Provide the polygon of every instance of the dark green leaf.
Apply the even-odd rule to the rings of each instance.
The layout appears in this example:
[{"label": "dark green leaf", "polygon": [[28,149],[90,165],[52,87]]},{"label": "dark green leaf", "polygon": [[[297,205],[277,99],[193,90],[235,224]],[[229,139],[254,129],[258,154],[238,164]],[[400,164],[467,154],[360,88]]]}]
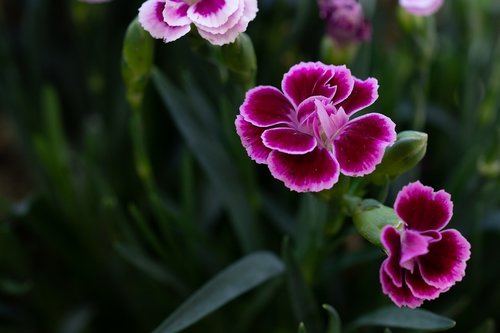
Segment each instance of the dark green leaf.
[{"label": "dark green leaf", "polygon": [[[210,180],[229,213],[235,230],[245,251],[249,252],[258,248],[259,241],[258,234],[247,194],[241,178],[233,167],[235,162],[228,153],[221,141],[216,135],[216,129],[205,127],[194,115],[189,103],[190,98],[177,89],[168,79],[157,70],[153,71],[153,77],[156,87],[171,116],[191,150]],[[212,112],[207,104],[206,112]]]},{"label": "dark green leaf", "polygon": [[227,268],[221,272],[203,286],[188,299],[161,324],[158,328],[154,330],[154,333],[171,333],[178,332],[191,325],[235,298],[259,285],[284,271],[284,264],[275,256],[268,252],[257,252],[245,257]]},{"label": "dark green leaf", "polygon": [[282,253],[286,266],[286,273],[289,295],[295,315],[299,321],[304,322],[312,333],[317,333],[322,332],[321,321],[317,305],[312,293],[303,276],[289,244],[288,238],[286,238],[283,243]]},{"label": "dark green leaf", "polygon": [[378,326],[396,328],[401,328],[434,331],[441,331],[449,329],[455,326],[455,321],[450,319],[425,310],[390,307],[386,307],[362,316],[354,322],[354,327],[369,326]]},{"label": "dark green leaf", "polygon": [[330,319],[326,333],[341,333],[341,322],[340,317],[337,312],[332,306],[325,304],[324,303],[323,307],[329,314]]}]

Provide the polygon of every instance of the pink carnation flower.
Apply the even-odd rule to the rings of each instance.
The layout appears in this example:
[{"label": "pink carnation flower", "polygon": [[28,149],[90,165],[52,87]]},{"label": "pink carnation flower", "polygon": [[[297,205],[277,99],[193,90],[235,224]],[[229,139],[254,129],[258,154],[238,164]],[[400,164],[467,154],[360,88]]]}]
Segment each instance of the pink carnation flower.
[{"label": "pink carnation flower", "polygon": [[318,3],[321,17],[326,21],[328,35],[341,45],[346,45],[353,42],[362,42],[370,39],[371,35],[371,26],[367,19],[365,18],[361,4],[355,0],[319,0]]},{"label": "pink carnation flower", "polygon": [[452,229],[442,230],[451,219],[453,205],[449,194],[442,190],[434,192],[432,188],[416,182],[406,186],[399,192],[394,206],[397,214],[404,224],[401,231],[389,225],[382,230],[381,240],[388,253],[388,257],[382,264],[380,271],[380,277],[383,291],[396,305],[415,308],[421,305],[424,300],[432,300],[448,290],[465,275],[466,262],[470,257],[470,243],[456,230]]},{"label": "pink carnation flower", "polygon": [[414,15],[423,16],[428,16],[433,14],[438,11],[443,4],[445,0],[399,0],[399,4],[408,12]]},{"label": "pink carnation flower", "polygon": [[340,172],[349,176],[361,176],[371,173],[382,159],[385,148],[396,140],[395,125],[387,116],[376,113],[370,113],[350,120],[356,112],[372,104],[378,97],[378,84],[376,79],[372,78],[362,81],[353,76],[345,66],[335,66],[308,62],[293,66],[284,76],[282,83],[282,91],[270,86],[258,86],[248,91],[235,122],[237,131],[250,157],[258,163],[267,164],[272,175],[283,182],[290,189],[298,192],[319,191],[331,188],[338,180]]},{"label": "pink carnation flower", "polygon": [[258,10],[257,7],[257,0],[148,0],[142,4],[139,10],[139,21],[144,29],[150,33],[154,38],[161,39],[165,42],[172,42],[183,36],[189,32],[192,24],[196,25],[199,35],[214,45],[221,45],[234,42],[238,35],[246,30],[248,23],[254,19]]}]

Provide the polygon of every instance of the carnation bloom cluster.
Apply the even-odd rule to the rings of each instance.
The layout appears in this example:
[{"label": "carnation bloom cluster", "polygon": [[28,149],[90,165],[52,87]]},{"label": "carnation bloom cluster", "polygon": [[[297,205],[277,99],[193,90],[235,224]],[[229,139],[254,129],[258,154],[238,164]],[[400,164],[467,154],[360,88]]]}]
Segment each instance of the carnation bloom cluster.
[{"label": "carnation bloom cluster", "polygon": [[435,13],[440,9],[444,2],[444,0],[399,0],[399,4],[408,12],[414,15],[422,16],[426,16],[431,15]]},{"label": "carnation bloom cluster", "polygon": [[447,291],[465,275],[466,262],[470,257],[470,243],[456,230],[452,229],[442,230],[451,219],[453,206],[450,195],[442,190],[435,192],[431,187],[425,186],[417,181],[406,186],[400,191],[396,199],[394,207],[398,216],[403,222],[401,231],[390,224],[382,229],[381,240],[388,254],[380,269],[380,276],[383,292],[389,296],[396,305],[414,308],[419,306],[426,300],[431,300],[436,298],[442,293]]},{"label": "carnation bloom cluster", "polygon": [[165,42],[172,42],[187,34],[191,29],[191,25],[195,26],[200,36],[207,40],[212,44],[217,45],[222,45],[234,42],[239,34],[245,31],[249,22],[254,19],[258,10],[257,5],[257,0],[148,0],[142,4],[139,10],[139,21],[143,28],[150,33],[152,37],[163,40]]},{"label": "carnation bloom cluster", "polygon": [[271,86],[258,86],[248,91],[235,122],[237,131],[243,145],[252,159],[261,164],[267,164],[272,175],[283,182],[289,189],[300,192],[319,191],[331,188],[338,180],[340,173],[350,176],[361,176],[371,173],[382,159],[386,147],[394,143],[396,138],[395,125],[388,117],[378,113],[370,113],[354,118],[355,113],[372,104],[378,97],[378,84],[376,79],[372,78],[361,80],[353,76],[345,66],[326,65],[319,62],[308,62],[295,65],[284,75],[281,86],[283,91]]},{"label": "carnation bloom cluster", "polygon": [[320,15],[326,22],[326,27],[328,35],[334,40],[342,46],[354,42],[359,42],[368,40],[371,36],[371,26],[367,19],[365,18],[361,4],[354,0],[319,0],[318,3]]}]

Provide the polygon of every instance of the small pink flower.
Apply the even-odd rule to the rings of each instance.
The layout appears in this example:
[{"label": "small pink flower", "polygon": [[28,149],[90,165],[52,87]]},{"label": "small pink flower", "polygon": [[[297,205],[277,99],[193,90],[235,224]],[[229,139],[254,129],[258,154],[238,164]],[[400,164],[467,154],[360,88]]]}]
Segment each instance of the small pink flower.
[{"label": "small pink flower", "polygon": [[376,79],[370,78],[364,81],[358,79],[344,66],[335,66],[309,62],[293,66],[284,76],[282,83],[282,91],[270,86],[258,86],[248,91],[235,122],[238,135],[251,158],[261,164],[267,164],[272,175],[283,182],[290,189],[299,192],[319,191],[331,188],[338,180],[340,172],[349,176],[361,176],[371,173],[382,159],[385,148],[396,140],[395,125],[387,116],[376,113],[371,113],[352,119],[354,113],[372,104],[378,97],[378,84]]},{"label": "small pink flower", "polygon": [[189,32],[192,24],[196,25],[199,35],[214,45],[221,45],[234,42],[238,35],[246,30],[248,23],[254,19],[258,10],[257,7],[257,0],[148,0],[142,4],[139,10],[139,21],[145,30],[146,30],[155,38],[164,40],[164,42],[171,42],[183,36]]},{"label": "small pink flower", "polygon": [[438,11],[443,4],[445,0],[399,0],[399,4],[408,12],[411,14],[421,16],[428,16],[433,14]]},{"label": "small pink flower", "polygon": [[423,185],[417,181],[406,186],[398,193],[394,207],[398,216],[404,223],[401,231],[389,225],[382,230],[381,240],[388,253],[388,257],[382,264],[380,271],[380,277],[383,291],[396,305],[414,308],[418,307],[426,300],[436,299],[442,292],[446,292],[465,275],[466,262],[470,257],[470,243],[456,230],[452,229],[442,230],[451,219],[453,206],[450,195],[442,190],[434,192],[433,188]]},{"label": "small pink flower", "polygon": [[371,35],[371,28],[370,24],[364,15],[362,7],[356,0],[319,0],[318,3],[320,11],[320,16],[326,21],[327,31],[328,35],[342,46],[353,42],[361,42],[370,39]]}]

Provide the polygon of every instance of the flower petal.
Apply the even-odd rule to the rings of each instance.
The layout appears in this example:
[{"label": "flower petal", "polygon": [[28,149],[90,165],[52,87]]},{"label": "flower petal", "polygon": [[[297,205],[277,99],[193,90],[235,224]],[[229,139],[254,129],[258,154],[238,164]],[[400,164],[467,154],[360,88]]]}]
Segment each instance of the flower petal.
[{"label": "flower petal", "polygon": [[[206,27],[197,23],[198,30],[211,35],[218,35],[225,34],[229,30],[234,27],[240,22],[243,17],[244,7],[244,0],[234,0],[238,2],[238,8],[234,13],[229,16],[228,20],[224,24],[214,27]],[[201,36],[204,38],[206,37]]]},{"label": "flower petal", "polygon": [[277,151],[273,151],[269,154],[268,163],[271,174],[276,178],[284,182],[285,186],[294,191],[301,192],[316,192],[331,188],[338,180],[339,174],[339,169],[338,164],[327,150],[320,148],[313,149],[313,151],[303,155],[293,155],[282,153]]},{"label": "flower petal", "polygon": [[303,133],[291,128],[273,128],[265,131],[262,135],[262,139],[265,146],[273,150],[276,150],[285,153],[295,155],[301,155],[310,152],[315,148],[317,144],[316,140],[313,136]]},{"label": "flower petal", "polygon": [[183,26],[188,25],[192,22],[187,16],[187,10],[189,9],[189,5],[181,1],[166,0],[165,6],[163,12],[162,11],[164,21],[171,26]]},{"label": "flower petal", "polygon": [[390,278],[393,284],[398,287],[402,287],[403,281],[402,270],[399,264],[400,260],[401,252],[401,247],[400,232],[396,228],[391,225],[387,225],[382,229],[381,236],[381,242],[386,250],[388,254],[388,258],[384,262],[384,268],[386,273]]},{"label": "flower petal", "polygon": [[187,14],[193,23],[201,25],[209,28],[218,27],[226,23],[231,15],[238,9],[239,2],[234,0],[200,0],[189,8]]},{"label": "flower petal", "polygon": [[355,79],[352,75],[349,69],[344,65],[340,66],[334,66],[334,75],[332,79],[327,83],[331,86],[336,87],[336,91],[334,96],[331,102],[335,105],[345,100],[351,93],[353,89]]},{"label": "flower petal", "polygon": [[434,192],[433,187],[425,186],[418,181],[405,186],[398,194],[394,206],[396,213],[407,225],[409,229],[422,231],[431,230],[440,230],[448,223],[452,215],[453,205],[450,194],[442,190]]},{"label": "flower petal", "polygon": [[401,251],[400,266],[412,272],[414,271],[414,266],[416,258],[429,252],[428,248],[431,237],[425,236],[420,233],[416,231],[410,230],[406,230],[402,233],[401,242]]},{"label": "flower petal", "polygon": [[243,14],[244,18],[250,22],[255,19],[256,15],[258,11],[257,0],[244,0],[244,12]]},{"label": "flower petal", "polygon": [[219,46],[231,43],[233,43],[240,34],[246,31],[249,23],[251,21],[255,18],[258,10],[256,0],[244,0],[244,5],[243,14],[239,17],[238,21],[234,22],[233,18],[235,14],[230,17],[226,23],[218,28],[209,28],[197,24],[198,31],[201,36],[212,44]]},{"label": "flower petal", "polygon": [[256,162],[260,164],[267,164],[267,158],[271,150],[264,145],[261,138],[262,133],[267,129],[265,128],[257,127],[253,125],[249,122],[245,120],[242,116],[238,115],[235,122],[237,132],[241,140],[242,144],[246,150],[249,156]]},{"label": "flower petal", "polygon": [[418,258],[418,262],[422,276],[426,283],[440,289],[444,289],[450,287],[462,279],[465,274],[466,262],[470,257],[470,243],[456,230],[451,229],[441,232],[442,240],[430,244],[428,254]]},{"label": "flower petal", "polygon": [[201,37],[209,41],[211,44],[219,46],[227,44],[233,43],[239,35],[241,33],[245,31],[248,25],[248,20],[242,18],[238,23],[223,33],[217,34],[211,33],[202,29],[205,29],[199,26],[198,27],[198,31]]},{"label": "flower petal", "polygon": [[410,308],[417,308],[422,304],[424,300],[415,296],[406,284],[399,287],[394,284],[392,280],[386,272],[385,265],[387,261],[384,261],[380,269],[380,280],[382,287],[383,293],[389,296],[392,301],[399,307],[406,306]]},{"label": "flower petal", "polygon": [[375,102],[378,97],[378,81],[374,78],[369,78],[363,81],[358,79],[354,79],[354,86],[349,96],[337,106],[343,108],[347,115],[350,115],[364,108],[369,106]]},{"label": "flower petal", "polygon": [[432,286],[428,284],[423,280],[421,275],[417,267],[417,269],[414,273],[406,272],[405,276],[405,280],[407,285],[411,292],[415,297],[427,300],[431,300],[437,298],[440,294],[440,293],[445,291],[445,290]]},{"label": "flower petal", "polygon": [[399,2],[402,7],[407,11],[412,14],[416,15],[425,16],[431,15],[438,11],[443,4],[445,0],[400,0]]},{"label": "flower petal", "polygon": [[349,176],[360,176],[368,174],[374,171],[376,165],[380,163],[383,157],[385,148],[393,144],[396,139],[395,125],[392,120],[385,116],[377,113],[372,113],[357,118],[347,123],[334,140],[335,155],[340,165],[342,173]]},{"label": "flower petal", "polygon": [[290,115],[295,112],[293,107],[286,97],[276,88],[269,86],[259,86],[247,91],[244,102],[240,108],[240,114],[248,121],[257,126],[264,127],[280,124],[290,124]]},{"label": "flower petal", "polygon": [[163,11],[165,7],[165,1],[157,0],[148,0],[141,5],[138,16],[141,26],[150,33],[153,38],[159,39],[163,39],[164,42],[171,42],[187,34],[190,30],[190,25],[180,26],[171,26],[164,22]]},{"label": "flower petal", "polygon": [[312,96],[303,101],[297,108],[297,124],[302,127],[303,126],[309,128],[311,128],[316,121],[320,122],[317,115],[317,109],[316,102],[318,101],[322,103],[325,107],[328,113],[334,107],[329,104],[329,99],[325,97],[321,96]]},{"label": "flower petal", "polygon": [[330,99],[333,97],[337,88],[330,85],[329,82],[334,76],[334,66],[328,66],[319,62],[303,62],[291,67],[289,71],[284,76],[282,82],[282,89],[286,96],[297,106],[303,101],[309,97],[314,96],[324,96]]}]

